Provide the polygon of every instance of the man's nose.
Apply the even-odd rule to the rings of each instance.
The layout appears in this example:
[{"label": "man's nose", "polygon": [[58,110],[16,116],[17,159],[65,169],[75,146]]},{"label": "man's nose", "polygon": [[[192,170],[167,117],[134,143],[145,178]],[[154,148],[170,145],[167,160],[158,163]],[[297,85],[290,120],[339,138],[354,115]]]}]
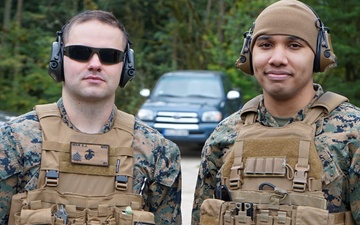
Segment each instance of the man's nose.
[{"label": "man's nose", "polygon": [[287,54],[286,47],[282,46],[275,46],[273,50],[270,58],[269,61],[270,64],[273,64],[277,66],[284,64],[287,64],[288,60],[287,59]]},{"label": "man's nose", "polygon": [[94,53],[91,57],[88,63],[91,68],[96,68],[97,71],[100,66],[101,68],[102,63],[98,54],[99,53]]},{"label": "man's nose", "polygon": [[94,52],[91,57],[90,60],[91,61],[92,60],[96,60],[100,62],[101,64],[101,61],[98,53],[96,52]]}]

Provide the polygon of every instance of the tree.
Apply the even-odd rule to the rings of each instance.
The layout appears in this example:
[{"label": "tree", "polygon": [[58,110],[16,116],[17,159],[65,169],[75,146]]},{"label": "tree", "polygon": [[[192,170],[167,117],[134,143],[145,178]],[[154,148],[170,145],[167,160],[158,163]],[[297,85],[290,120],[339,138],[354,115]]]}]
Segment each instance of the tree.
[{"label": "tree", "polygon": [[329,0],[325,1],[318,1],[318,4],[314,4],[315,9],[321,17],[326,26],[331,27],[331,34],[333,45],[333,47],[338,59],[338,67],[329,71],[321,80],[325,87],[332,90],[345,95],[350,99],[350,101],[359,106],[360,104],[360,90],[357,88],[360,84],[360,66],[357,60],[358,53],[360,50],[360,39],[357,31],[360,29],[360,25],[358,22],[360,19],[360,5],[358,1],[354,0],[348,0],[345,5],[344,2],[333,0]]},{"label": "tree", "polygon": [[[156,81],[162,74],[171,70],[184,69],[206,69],[219,70],[228,74],[234,85],[242,90],[244,101],[249,99],[262,91],[252,76],[248,76],[235,68],[235,62],[243,45],[243,33],[248,30],[257,16],[264,8],[276,0],[254,0],[250,1],[240,0],[179,0],[175,1],[161,0],[151,2],[136,0],[131,1],[119,0],[65,0],[61,1],[49,0],[5,0],[0,11],[0,15],[3,19],[0,34],[0,85],[2,89],[0,93],[0,109],[21,113],[29,110],[36,104],[55,101],[60,97],[61,89],[61,84],[55,84],[47,73],[48,62],[52,43],[55,39],[55,33],[74,15],[86,9],[100,9],[112,11],[127,28],[135,52],[136,78],[123,89],[118,90],[116,103],[118,107],[130,113],[135,113],[144,100],[138,94],[141,88],[152,88]],[[356,0],[350,0],[345,4],[336,0],[304,0],[304,2],[312,6],[327,26],[331,28],[331,35],[335,52],[339,63],[338,67],[327,72],[315,75],[315,81],[323,85],[325,89],[341,93],[349,97],[354,104],[360,105],[360,90],[352,87],[360,84],[360,65],[356,62],[359,49],[359,37],[357,33],[359,29],[360,3]]]}]

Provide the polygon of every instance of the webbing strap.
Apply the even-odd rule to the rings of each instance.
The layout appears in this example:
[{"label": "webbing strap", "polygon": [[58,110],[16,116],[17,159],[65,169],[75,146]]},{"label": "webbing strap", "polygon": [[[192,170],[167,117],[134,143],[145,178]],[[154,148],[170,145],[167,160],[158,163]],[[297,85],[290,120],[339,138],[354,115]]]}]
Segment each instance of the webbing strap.
[{"label": "webbing strap", "polygon": [[304,192],[306,188],[308,173],[309,169],[310,171],[309,159],[310,145],[310,141],[304,140],[300,140],[298,154],[299,152],[297,164],[296,164],[294,169],[293,190],[295,191]]},{"label": "webbing strap", "polygon": [[[59,161],[59,154],[58,154],[63,148],[63,147],[60,143],[56,142],[49,141],[43,140],[42,146],[43,152],[42,150],[42,155],[41,166],[45,172],[44,176],[45,176],[44,186],[55,187],[57,187],[59,182],[59,178],[60,164],[58,163],[53,163]],[[46,151],[44,151],[45,148]],[[39,181],[40,183],[40,178]]]},{"label": "webbing strap", "polygon": [[[117,206],[122,207],[120,206],[124,206],[134,205],[131,203],[135,202],[142,203],[142,196],[136,194],[128,193],[117,193],[111,194],[105,197],[101,196],[83,196],[69,193],[69,194],[66,193],[62,194],[57,191],[53,189],[49,189],[41,188],[43,189],[38,189],[28,192],[26,200],[28,204],[33,201],[39,201],[49,203],[54,203],[66,205],[75,205],[81,208],[98,208],[99,205],[102,204]],[[131,207],[135,210],[137,210],[140,208],[135,208]],[[141,207],[141,203],[136,206]]]},{"label": "webbing strap", "polygon": [[242,160],[243,150],[243,141],[239,142],[235,142],[234,147],[235,150],[236,148],[236,151],[233,151],[234,156],[234,160],[233,164],[231,168],[229,180],[229,188],[233,190],[239,189],[241,186],[243,182],[241,176],[241,172],[244,168]]},{"label": "webbing strap", "polygon": [[299,153],[297,165],[300,167],[308,167],[309,163],[309,157],[310,145],[310,141],[306,140],[300,140],[299,147]]}]

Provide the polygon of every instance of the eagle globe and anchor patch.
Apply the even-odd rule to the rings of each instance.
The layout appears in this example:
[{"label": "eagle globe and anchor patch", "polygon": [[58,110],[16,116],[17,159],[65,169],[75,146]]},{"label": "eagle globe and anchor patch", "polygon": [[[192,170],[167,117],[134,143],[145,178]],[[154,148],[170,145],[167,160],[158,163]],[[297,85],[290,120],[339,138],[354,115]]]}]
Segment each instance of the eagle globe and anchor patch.
[{"label": "eagle globe and anchor patch", "polygon": [[70,144],[71,162],[77,164],[93,165],[100,166],[108,166],[109,164],[109,145],[97,144],[80,143],[76,142],[71,142]]}]

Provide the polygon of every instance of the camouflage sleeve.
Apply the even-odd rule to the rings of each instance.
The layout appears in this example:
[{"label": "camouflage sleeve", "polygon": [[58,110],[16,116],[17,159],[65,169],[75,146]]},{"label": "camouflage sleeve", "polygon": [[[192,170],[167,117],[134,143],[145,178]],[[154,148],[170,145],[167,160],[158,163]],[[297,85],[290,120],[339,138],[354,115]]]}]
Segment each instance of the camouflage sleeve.
[{"label": "camouflage sleeve", "polygon": [[343,103],[322,120],[319,120],[317,125],[318,129],[315,138],[315,142],[319,156],[323,164],[323,183],[322,190],[327,201],[327,209],[332,213],[336,213],[346,211],[351,211],[356,224],[360,224],[360,141],[360,109],[348,103]]},{"label": "camouflage sleeve", "polygon": [[200,209],[202,202],[206,199],[213,197],[214,190],[216,186],[216,175],[219,168],[216,165],[216,158],[214,152],[219,152],[219,150],[209,146],[208,142],[206,142],[203,148],[201,155],[201,161],[196,183],[192,213],[192,224],[194,225],[199,224],[200,220]]},{"label": "camouflage sleeve", "polygon": [[220,169],[223,163],[223,157],[225,153],[229,150],[235,141],[237,133],[238,126],[240,125],[239,120],[240,118],[237,112],[220,123],[214,131],[207,140],[202,150],[201,157],[201,162],[198,174],[196,186],[194,196],[194,200],[192,214],[192,225],[197,225],[200,221],[200,209],[201,205],[204,200],[209,198],[213,198],[214,191],[219,180],[217,177]]},{"label": "camouflage sleeve", "polygon": [[138,191],[145,176],[149,181],[143,197],[145,202],[144,208],[149,211],[154,213],[156,224],[182,224],[181,213],[181,162],[180,151],[177,145],[166,139],[157,131],[149,127],[145,124],[143,122],[137,121],[135,125],[134,158],[135,162],[134,177],[134,191]]},{"label": "camouflage sleeve", "polygon": [[349,179],[350,201],[350,206],[354,220],[355,220],[356,224],[360,224],[360,152],[359,139],[359,135],[358,137],[356,145],[352,145],[352,144],[349,146],[352,153],[353,151],[353,156],[349,173]]},{"label": "camouflage sleeve", "polygon": [[0,224],[7,224],[7,222],[9,218],[9,216],[11,201],[12,196],[14,195],[16,190],[17,180],[15,176],[13,176],[5,180],[1,180],[0,183],[0,190],[1,188],[0,195]]},{"label": "camouflage sleeve", "polygon": [[350,130],[347,135],[349,141],[347,144],[349,151],[352,156],[350,164],[349,173],[349,189],[350,209],[352,212],[353,217],[356,223],[356,224],[360,224],[360,109],[356,107],[350,107],[354,109],[355,113],[349,113],[353,110],[346,109],[347,115],[349,115],[348,118],[353,123],[351,124],[350,122],[348,127]]},{"label": "camouflage sleeve", "polygon": [[41,150],[40,141],[41,143],[41,132],[38,125],[38,121],[34,112],[30,112],[19,117],[3,125],[0,129],[1,138],[0,139],[0,224],[6,224],[8,219],[11,199],[13,195],[26,189],[29,190],[36,188],[36,183],[38,167],[40,160],[40,156],[38,152]]},{"label": "camouflage sleeve", "polygon": [[15,175],[19,170],[19,166],[17,165],[18,157],[14,149],[16,149],[15,145],[13,141],[10,137],[11,131],[6,127],[1,127],[0,130],[1,135],[0,144],[0,224],[7,224],[10,208],[11,201],[11,197],[16,193],[17,179]]},{"label": "camouflage sleeve", "polygon": [[10,210],[11,198],[16,192],[17,180],[15,174],[19,173],[20,167],[18,164],[19,158],[18,152],[16,150],[16,144],[13,138],[14,136],[11,127],[6,125],[0,128],[1,137],[0,142],[0,224],[6,224],[8,219],[8,215]]}]

